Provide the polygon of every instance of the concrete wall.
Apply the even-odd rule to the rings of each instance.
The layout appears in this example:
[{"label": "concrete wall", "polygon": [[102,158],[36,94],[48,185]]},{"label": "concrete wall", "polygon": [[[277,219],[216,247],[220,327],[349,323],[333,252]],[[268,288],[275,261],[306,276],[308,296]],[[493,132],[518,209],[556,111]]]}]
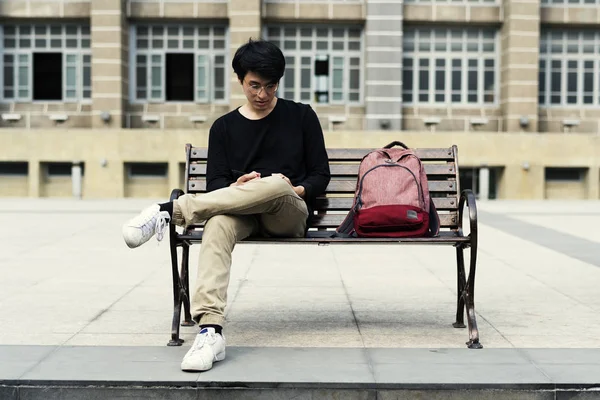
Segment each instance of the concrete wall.
[{"label": "concrete wall", "polygon": [[[83,194],[85,198],[108,198],[130,196],[144,196],[153,197],[164,192],[164,197],[182,181],[185,142],[204,147],[207,143],[207,132],[186,130],[1,130],[0,141],[5,144],[0,149],[0,161],[18,160],[29,160],[28,195],[34,197],[59,194],[53,188],[50,192],[39,162],[61,162],[79,160],[85,163]],[[580,134],[550,134],[538,135],[522,133],[416,132],[371,131],[364,134],[350,131],[325,132],[326,145],[330,147],[380,147],[394,140],[401,140],[413,147],[437,147],[458,145],[460,165],[474,167],[485,165],[505,167],[499,185],[499,197],[509,199],[545,199],[547,186],[544,177],[545,167],[576,167],[589,168],[584,185],[586,198],[600,199],[600,136]],[[133,182],[127,180],[124,167],[125,162],[168,162],[168,177],[153,182],[140,179]],[[70,192],[71,188],[65,185],[60,195]],[[22,194],[22,183],[14,191]],[[98,145],[98,137],[102,137],[102,146]]]}]

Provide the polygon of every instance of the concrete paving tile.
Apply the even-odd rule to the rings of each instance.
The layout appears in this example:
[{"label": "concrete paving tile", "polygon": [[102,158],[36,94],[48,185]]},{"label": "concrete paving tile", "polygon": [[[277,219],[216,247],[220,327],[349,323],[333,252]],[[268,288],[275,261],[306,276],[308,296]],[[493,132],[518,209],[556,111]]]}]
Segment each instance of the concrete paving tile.
[{"label": "concrete paving tile", "polygon": [[193,385],[199,374],[183,373],[180,369],[181,360],[187,349],[183,347],[104,347],[63,346],[53,353],[42,362],[22,376],[23,381],[46,381],[53,380],[65,383],[74,382],[81,384],[85,382],[109,381],[122,382],[151,382],[155,384],[162,382],[175,382]]},{"label": "concrete paving tile", "polygon": [[586,389],[576,390],[578,389],[565,389],[563,390],[557,390],[555,400],[596,400],[600,399],[600,392],[596,391],[589,391]]},{"label": "concrete paving tile", "polygon": [[596,386],[600,385],[600,365],[597,363],[589,364],[580,364],[536,364],[543,372],[549,376],[552,381],[558,384],[583,384]]},{"label": "concrete paving tile", "polygon": [[600,347],[600,339],[596,336],[574,335],[570,335],[534,334],[503,334],[516,348],[571,348],[575,349],[580,348],[596,348]]},{"label": "concrete paving tile", "polygon": [[55,333],[46,333],[40,332],[39,326],[34,334],[28,329],[23,329],[20,333],[19,331],[13,332],[0,331],[0,344],[7,345],[30,345],[53,346],[62,345],[72,337],[73,337],[74,333],[63,333],[59,334]]},{"label": "concrete paving tile", "polygon": [[410,390],[378,391],[377,396],[377,400],[415,400],[419,399],[436,400],[537,400],[555,400],[555,396],[554,392],[548,391],[526,390],[512,390],[478,389],[471,389],[467,390]]},{"label": "concrete paving tile", "polygon": [[[80,333],[75,335],[63,344],[70,346],[165,346],[171,338],[170,331],[161,334],[119,333]],[[181,327],[180,336],[185,340],[193,340],[197,332],[197,328],[189,328]]]},{"label": "concrete paving tile", "polygon": [[368,355],[373,364],[416,364],[421,363],[459,365],[467,364],[470,365],[502,365],[506,364],[521,365],[528,365],[532,362],[520,350],[514,349],[486,349],[481,350],[444,348],[428,349],[424,349],[408,348],[404,349],[382,348],[380,349],[367,349]]},{"label": "concrete paving tile", "polygon": [[111,306],[110,310],[132,311],[136,310],[155,311],[164,311],[172,307],[173,295],[171,287],[139,286],[130,291],[113,304]]},{"label": "concrete paving tile", "polygon": [[[468,339],[468,332],[466,328],[459,329],[452,327],[450,324],[434,328],[426,328],[413,326],[408,323],[406,324],[370,324],[365,326],[365,324],[360,324],[361,333],[366,347],[396,347],[407,348],[411,347],[420,348],[437,348],[444,347],[461,348],[465,347],[465,343]],[[479,329],[480,338],[481,342],[485,348],[509,348],[513,347],[512,343],[491,327],[480,324]]]},{"label": "concrete paving tile", "polygon": [[476,369],[463,365],[461,369],[458,365],[447,364],[414,363],[410,364],[377,364],[373,365],[376,383],[394,383],[398,382],[420,384],[486,384],[490,385],[505,384],[550,384],[550,380],[532,364],[508,364],[504,365],[478,364]]},{"label": "concrete paving tile", "polygon": [[312,335],[285,333],[281,335],[266,335],[264,331],[263,333],[241,332],[233,336],[227,336],[228,344],[235,346],[254,346],[277,347],[319,347],[342,348],[349,348],[362,347],[363,342],[359,334],[342,334],[316,333]]},{"label": "concrete paving tile", "polygon": [[536,364],[596,364],[600,365],[600,348],[557,348],[553,349],[543,348],[526,348],[521,351]]},{"label": "concrete paving tile", "polygon": [[340,349],[324,348],[280,348],[258,347],[228,347],[227,352],[227,358],[224,362],[215,364],[212,370],[202,373],[198,379],[198,385],[202,386],[203,382],[208,383],[221,380],[236,382],[279,382],[283,383],[300,382],[333,383],[337,382],[368,383],[373,383],[373,379],[363,350],[355,348]]},{"label": "concrete paving tile", "polygon": [[7,387],[0,386],[0,399],[7,400],[19,400],[17,389],[18,388],[12,387],[5,386]]},{"label": "concrete paving tile", "polygon": [[157,334],[170,332],[171,327],[172,311],[166,306],[164,312],[156,311],[128,311],[108,310],[99,317],[85,326],[80,333],[129,333],[133,334],[138,333],[152,333]]},{"label": "concrete paving tile", "polygon": [[426,308],[416,307],[400,309],[391,311],[376,309],[365,311],[360,310],[355,310],[354,314],[359,323],[363,324],[379,323],[383,324],[388,323],[404,323],[411,326],[417,326],[423,328],[427,328],[446,327],[455,322],[455,310],[449,305],[445,307],[430,307]]},{"label": "concrete paving tile", "polygon": [[327,290],[330,288],[338,288],[341,284],[338,277],[334,276],[328,277],[321,275],[322,276],[299,275],[291,275],[287,273],[272,274],[261,277],[250,274],[244,280],[243,284],[250,284],[257,287],[271,287],[290,286],[292,283],[294,288],[313,288],[317,291],[322,290]]},{"label": "concrete paving tile", "polygon": [[[438,333],[428,332],[414,333],[392,334],[383,335],[377,334],[362,334],[362,339],[366,348],[416,348],[420,349],[443,348],[448,348],[461,349],[466,348],[466,343],[468,339],[468,335],[466,331],[462,333],[447,331]],[[487,342],[483,342],[485,347]]]},{"label": "concrete paving tile", "polygon": [[325,305],[316,309],[314,304],[288,304],[258,308],[254,302],[253,304],[235,302],[226,316],[228,321],[235,321],[239,322],[244,321],[250,322],[257,321],[268,321],[287,322],[292,321],[302,323],[309,325],[318,324],[322,322],[353,322],[354,318],[349,307],[345,304],[341,303],[333,303]]},{"label": "concrete paving tile", "polygon": [[[6,345],[0,345],[0,369],[0,381],[17,379],[26,372],[51,353],[56,350],[56,346],[41,346],[37,345],[27,346],[14,345],[16,346]],[[5,399],[1,395],[0,399]]]},{"label": "concrete paving tile", "polygon": [[171,387],[167,388],[112,388],[94,387],[76,388],[60,387],[51,389],[43,387],[20,388],[20,400],[75,400],[84,399],[88,400],[115,399],[142,400],[197,400],[197,393],[195,389]]},{"label": "concrete paving tile", "polygon": [[299,389],[255,389],[248,391],[242,391],[235,389],[219,389],[215,390],[206,389],[198,392],[198,400],[254,400],[258,399],[271,400],[285,400],[289,399],[300,400],[336,400],[340,399],[349,400],[377,400],[377,395],[375,391],[326,389],[319,390]]},{"label": "concrete paving tile", "polygon": [[[36,306],[22,308],[13,306],[12,301],[0,304],[0,326],[2,326],[2,333],[69,333],[71,334],[77,332],[81,329],[103,310],[102,305],[85,305],[80,308],[72,304],[68,307],[47,305],[42,302],[37,308]],[[35,310],[35,316],[31,316],[23,312],[24,308],[26,310]]]},{"label": "concrete paving tile", "polygon": [[311,287],[298,287],[288,283],[277,287],[257,285],[254,282],[250,281],[244,284],[240,289],[236,300],[241,302],[263,299],[267,299],[271,302],[275,303],[292,301],[293,302],[299,301],[322,302],[348,302],[347,294],[342,285],[329,287],[322,289]]},{"label": "concrete paving tile", "polygon": [[228,345],[237,346],[306,347],[362,347],[362,342],[356,325],[352,322],[323,322],[316,324],[307,324],[294,321],[286,322],[271,321],[265,322],[256,321],[252,322],[229,322],[224,329]]}]

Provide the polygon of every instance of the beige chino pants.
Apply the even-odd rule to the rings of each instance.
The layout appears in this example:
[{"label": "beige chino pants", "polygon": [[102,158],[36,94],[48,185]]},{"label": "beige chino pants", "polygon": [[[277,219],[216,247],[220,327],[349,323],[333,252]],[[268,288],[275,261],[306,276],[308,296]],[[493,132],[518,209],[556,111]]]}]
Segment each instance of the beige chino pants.
[{"label": "beige chino pants", "polygon": [[173,223],[179,226],[186,226],[206,221],[200,252],[196,284],[192,294],[191,311],[193,319],[201,324],[215,324],[223,326],[225,321],[224,312],[226,305],[232,255],[235,244],[251,235],[263,235],[285,237],[304,237],[308,212],[305,201],[297,195],[289,184],[277,175],[251,181],[239,186],[228,187],[204,194],[187,194],[174,201],[173,216]]}]

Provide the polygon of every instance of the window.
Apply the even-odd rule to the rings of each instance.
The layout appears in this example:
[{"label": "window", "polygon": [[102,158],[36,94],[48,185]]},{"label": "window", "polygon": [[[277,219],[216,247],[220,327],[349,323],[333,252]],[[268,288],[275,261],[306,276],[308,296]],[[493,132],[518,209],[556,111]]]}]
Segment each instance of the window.
[{"label": "window", "polygon": [[168,171],[168,163],[138,162],[134,162],[130,163],[126,163],[125,168],[129,178],[162,177],[167,177]]},{"label": "window", "polygon": [[227,53],[226,28],[221,26],[139,25],[132,28],[131,40],[133,51],[133,63],[131,71],[133,81],[131,97],[137,101],[150,102],[181,101],[192,101],[203,103],[226,101],[226,81],[225,66]]},{"label": "window", "polygon": [[586,168],[568,167],[545,167],[545,177],[546,181],[584,181],[587,170]]},{"label": "window", "polygon": [[419,27],[406,29],[404,35],[403,84],[403,103],[432,104],[455,103],[479,105],[486,104],[497,104],[498,90],[496,67],[498,66],[497,39],[496,30],[471,28],[467,29],[451,29]]},{"label": "window", "polygon": [[2,67],[0,75],[3,83],[2,99],[8,101],[77,101],[91,99],[91,58],[89,25],[50,25],[36,24],[34,25],[5,25],[1,27],[3,46],[0,46]]},{"label": "window", "polygon": [[489,172],[488,193],[482,193],[482,186],[480,182],[480,173],[481,169],[478,167],[461,167],[459,173],[460,187],[461,191],[467,189],[472,190],[476,197],[478,199],[482,197],[489,199],[496,199],[498,196],[498,188],[501,175],[503,171],[503,167],[488,167]]},{"label": "window", "polygon": [[277,91],[280,96],[291,100],[312,103],[337,104],[352,103],[358,103],[362,102],[361,93],[362,28],[354,27],[341,27],[284,25],[267,27],[266,32],[267,39],[282,49],[286,59],[286,71]]},{"label": "window", "polygon": [[72,167],[73,167],[72,163],[66,162],[54,162],[50,163],[46,163],[46,171],[48,176],[72,176]]},{"label": "window", "polygon": [[593,31],[579,31],[547,30],[542,32],[540,40],[539,81],[539,104],[547,106],[600,106],[600,45],[600,34]]},{"label": "window", "polygon": [[9,176],[28,176],[28,162],[0,162],[0,175]]}]

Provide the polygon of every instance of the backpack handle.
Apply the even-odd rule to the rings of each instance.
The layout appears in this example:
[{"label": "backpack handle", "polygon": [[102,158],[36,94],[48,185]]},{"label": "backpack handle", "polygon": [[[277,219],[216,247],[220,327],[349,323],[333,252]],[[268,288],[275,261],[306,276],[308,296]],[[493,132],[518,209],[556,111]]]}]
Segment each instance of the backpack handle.
[{"label": "backpack handle", "polygon": [[395,146],[400,146],[406,149],[408,149],[410,148],[403,143],[399,141],[395,141],[388,144],[389,145],[384,146],[385,149],[389,149]]}]

